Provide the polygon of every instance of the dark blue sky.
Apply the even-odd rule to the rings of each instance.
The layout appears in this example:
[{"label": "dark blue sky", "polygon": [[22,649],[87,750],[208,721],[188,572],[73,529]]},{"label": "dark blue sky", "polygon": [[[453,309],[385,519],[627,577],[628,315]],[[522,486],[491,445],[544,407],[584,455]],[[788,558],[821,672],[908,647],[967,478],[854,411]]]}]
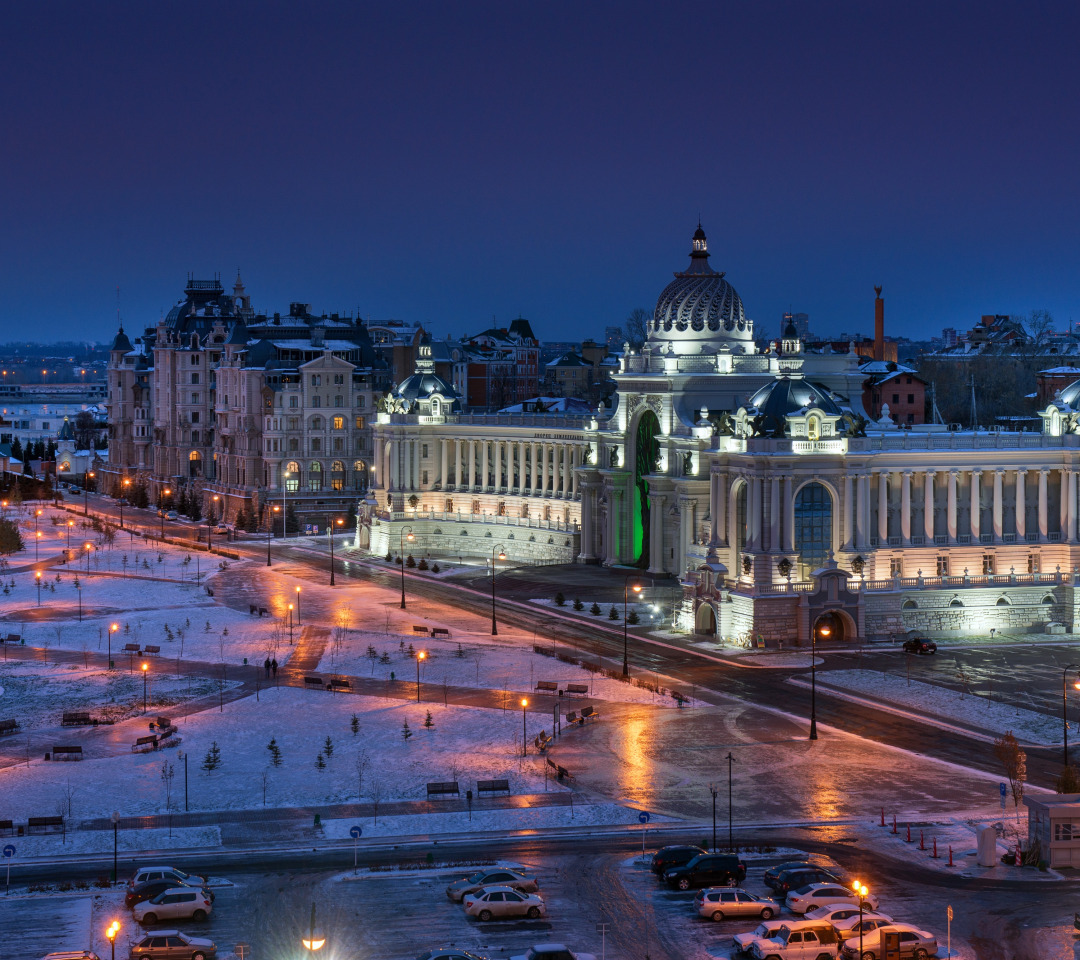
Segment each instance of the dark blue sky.
[{"label": "dark blue sky", "polygon": [[873,283],[884,284],[889,332],[918,336],[973,324],[980,314],[1050,308],[1059,324],[1080,319],[1077,4],[915,3],[333,3],[9,3],[0,12],[3,163],[0,167],[0,338],[109,338],[115,328],[115,286],[129,330],[152,324],[180,296],[187,271],[231,281],[239,265],[258,310],[285,310],[290,299],[311,302],[315,309],[424,321],[438,334],[465,333],[524,313],[549,340],[600,334],[638,305],[651,307],[673,271],[683,268],[698,215],[707,230],[715,268],[725,270],[757,324],[774,333],[787,306],[810,312],[812,327],[829,332],[872,329]]}]

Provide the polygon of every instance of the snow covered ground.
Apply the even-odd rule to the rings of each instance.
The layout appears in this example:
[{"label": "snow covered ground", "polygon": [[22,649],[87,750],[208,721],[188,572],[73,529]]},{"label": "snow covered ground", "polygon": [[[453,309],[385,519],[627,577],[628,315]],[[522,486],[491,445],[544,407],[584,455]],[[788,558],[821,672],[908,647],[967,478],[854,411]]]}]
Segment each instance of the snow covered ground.
[{"label": "snow covered ground", "polygon": [[[88,830],[19,837],[15,841],[17,859],[14,864],[16,870],[20,860],[49,856],[72,856],[99,853],[113,853],[113,831],[109,830]],[[117,849],[121,852],[135,852],[171,849],[189,849],[221,846],[220,829],[214,826],[169,829],[161,828],[117,831]]]},{"label": "snow covered ground", "polygon": [[838,688],[856,694],[864,694],[910,710],[920,716],[929,715],[962,722],[996,737],[1010,730],[1022,742],[1042,744],[1060,743],[1062,731],[1060,719],[936,685],[869,670],[841,670],[818,674],[817,684]]}]

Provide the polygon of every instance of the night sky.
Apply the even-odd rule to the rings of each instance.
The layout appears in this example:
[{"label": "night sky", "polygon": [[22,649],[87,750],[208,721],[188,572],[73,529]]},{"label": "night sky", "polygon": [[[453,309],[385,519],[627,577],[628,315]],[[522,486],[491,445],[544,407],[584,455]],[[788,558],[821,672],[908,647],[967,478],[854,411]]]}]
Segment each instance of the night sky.
[{"label": "night sky", "polygon": [[637,306],[651,308],[673,271],[683,269],[699,215],[708,234],[713,266],[726,272],[758,327],[776,336],[784,309],[806,311],[818,332],[872,331],[874,283],[885,285],[887,331],[917,337],[973,325],[981,314],[1050,309],[1061,327],[1080,318],[1080,131],[1077,4],[915,3],[379,3],[7,3],[0,9],[3,161],[0,170],[0,339],[109,339],[115,329],[117,285],[126,328],[141,332],[180,298],[188,271],[231,283],[239,266],[257,310],[283,312],[294,299],[316,309],[423,322],[438,335],[463,334],[524,314],[545,340],[599,336]]}]

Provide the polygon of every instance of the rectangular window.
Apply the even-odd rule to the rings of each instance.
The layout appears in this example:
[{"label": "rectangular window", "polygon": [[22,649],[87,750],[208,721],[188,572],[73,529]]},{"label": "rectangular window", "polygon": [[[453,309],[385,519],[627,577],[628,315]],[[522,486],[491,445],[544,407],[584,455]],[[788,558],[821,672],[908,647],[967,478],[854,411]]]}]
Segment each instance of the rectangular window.
[{"label": "rectangular window", "polygon": [[333,452],[338,453],[344,453],[344,439],[340,437],[334,437],[333,440]]},{"label": "rectangular window", "polygon": [[340,394],[334,396],[334,406],[339,408],[344,406],[344,397]]},{"label": "rectangular window", "polygon": [[200,376],[198,372],[193,372],[191,375],[191,384],[196,385],[200,383]]},{"label": "rectangular window", "polygon": [[198,354],[193,354],[191,357],[191,365],[199,365],[201,362],[201,356]]},{"label": "rectangular window", "polygon": [[1037,574],[1041,572],[1041,564],[1040,557],[1038,554],[1032,553],[1027,556],[1027,568],[1029,574]]},{"label": "rectangular window", "polygon": [[428,456],[428,444],[422,444],[422,449],[421,456],[426,459]]},{"label": "rectangular window", "polygon": [[193,411],[191,414],[191,420],[192,424],[200,422],[200,413],[197,411]]},{"label": "rectangular window", "polygon": [[321,452],[321,438],[312,438],[310,441],[311,447],[311,452],[316,453]]},{"label": "rectangular window", "polygon": [[1073,830],[1074,826],[1072,823],[1054,822],[1054,837],[1055,841],[1072,841],[1074,834]]},{"label": "rectangular window", "polygon": [[194,391],[191,395],[191,403],[196,404],[200,404],[200,393]]},{"label": "rectangular window", "polygon": [[901,557],[892,557],[890,560],[890,576],[897,577],[903,576],[903,561]]},{"label": "rectangular window", "polygon": [[422,484],[426,486],[428,483],[428,471],[424,470],[422,473]]},{"label": "rectangular window", "polygon": [[473,500],[471,507],[471,512],[478,515],[481,511],[481,505],[479,500]]},{"label": "rectangular window", "polygon": [[453,513],[453,501],[451,498],[447,498],[444,504],[444,508],[445,512],[449,513]]},{"label": "rectangular window", "polygon": [[361,408],[365,407],[365,397],[362,395],[357,395],[357,406]]},{"label": "rectangular window", "polygon": [[995,556],[992,554],[984,554],[982,559],[983,575],[993,575],[995,572]]},{"label": "rectangular window", "polygon": [[298,407],[298,397],[294,395],[289,397],[289,407],[294,409]]},{"label": "rectangular window", "polygon": [[322,399],[320,395],[314,395],[312,402],[312,406],[316,408],[321,408],[321,399]]},{"label": "rectangular window", "polygon": [[192,443],[196,443],[200,442],[200,432],[197,430],[193,430],[191,434],[191,439]]},{"label": "rectangular window", "polygon": [[360,430],[364,429],[365,421],[364,417],[358,415],[355,419],[355,425],[356,429]]},{"label": "rectangular window", "polygon": [[949,560],[948,556],[938,556],[936,562],[936,570],[938,576],[949,576]]},{"label": "rectangular window", "polygon": [[344,374],[335,374],[333,381],[335,385],[339,385],[344,383]]},{"label": "rectangular window", "polygon": [[344,418],[340,416],[336,416],[332,418],[333,425],[333,429],[338,430],[343,429],[344,422]]},{"label": "rectangular window", "polygon": [[892,402],[894,405],[899,403],[899,394],[893,394],[892,397]]},{"label": "rectangular window", "polygon": [[311,386],[321,386],[321,375],[317,375],[313,374],[311,377]]},{"label": "rectangular window", "polygon": [[910,404],[914,404],[915,400],[915,398],[914,394],[908,394],[907,397],[907,403]]},{"label": "rectangular window", "polygon": [[288,417],[288,425],[290,430],[294,430],[299,429],[299,418],[295,417]]},{"label": "rectangular window", "polygon": [[299,448],[298,438],[291,438],[289,441],[289,450],[293,452],[298,452]]}]

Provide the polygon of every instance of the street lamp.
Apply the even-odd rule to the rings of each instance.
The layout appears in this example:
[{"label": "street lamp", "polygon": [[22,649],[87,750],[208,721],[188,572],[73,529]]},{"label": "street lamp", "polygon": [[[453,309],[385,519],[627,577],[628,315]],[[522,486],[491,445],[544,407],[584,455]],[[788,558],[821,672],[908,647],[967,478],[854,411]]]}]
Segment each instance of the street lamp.
[{"label": "street lamp", "polygon": [[302,938],[302,943],[305,949],[313,953],[323,947],[326,942],[325,936],[320,932],[316,932],[316,907],[314,901],[312,905],[309,934],[306,938]]},{"label": "street lamp", "polygon": [[95,477],[95,473],[92,471],[88,471],[84,479],[84,516],[88,515],[88,494],[89,480]]},{"label": "street lamp", "polygon": [[714,783],[710,783],[708,787],[712,798],[712,845],[711,852],[715,853],[717,849],[716,814],[716,803],[718,792],[718,786]]},{"label": "street lamp", "polygon": [[212,524],[214,520],[214,509],[213,504],[220,500],[219,495],[215,494],[212,497],[211,509],[208,512],[207,523],[208,521],[208,552],[210,551],[211,547]]},{"label": "street lamp", "polygon": [[728,848],[730,852],[734,849],[733,840],[733,832],[732,819],[733,815],[732,806],[732,765],[735,760],[730,751],[726,758],[728,762],[728,801],[729,841]]},{"label": "street lamp", "polygon": [[114,811],[111,816],[111,820],[114,828],[114,862],[112,874],[112,880],[114,884],[117,879],[118,853],[118,824],[120,816],[118,811]]},{"label": "street lamp", "polygon": [[818,623],[812,631],[811,670],[812,683],[811,688],[811,710],[809,740],[814,741],[818,740],[816,717],[816,641],[819,635],[826,641],[831,635],[833,628],[827,623]]},{"label": "street lamp", "polygon": [[111,641],[112,637],[119,629],[119,624],[115,623],[111,623],[109,628],[108,643],[108,665],[110,670],[113,666],[113,663],[111,655]]},{"label": "street lamp", "polygon": [[73,520],[67,520],[67,548],[70,559],[71,539],[71,531],[74,524]]},{"label": "street lamp", "polygon": [[[1067,675],[1070,670],[1076,670],[1080,669],[1080,665],[1068,665],[1063,672],[1062,701],[1062,712],[1064,741],[1063,762],[1066,767],[1069,765],[1068,744],[1067,700],[1067,692],[1068,686],[1067,679]],[[1074,682],[1074,687],[1080,690],[1080,682]]]},{"label": "street lamp", "polygon": [[143,713],[147,713],[147,689],[148,667],[148,663],[142,662],[141,667],[143,678]]},{"label": "street lamp", "polygon": [[89,569],[90,553],[92,549],[92,544],[88,542],[84,544],[84,548],[86,552],[86,572],[89,573]]},{"label": "street lamp", "polygon": [[423,651],[419,651],[416,655],[417,687],[417,702],[419,703],[421,699],[420,670],[421,662],[426,658],[427,654]]},{"label": "street lamp", "polygon": [[344,522],[342,518],[333,519],[328,516],[328,530],[330,545],[330,586],[335,586],[334,549],[334,530],[335,526],[341,526]]},{"label": "street lamp", "polygon": [[293,613],[294,605],[291,603],[288,604],[289,618],[290,644],[294,643],[293,642]]},{"label": "street lamp", "polygon": [[[111,952],[112,960],[115,960],[115,941],[121,926],[118,920],[114,920],[106,930],[105,934],[111,945]],[[115,881],[115,869],[114,871],[114,883]]]},{"label": "street lamp", "polygon": [[527,756],[527,737],[526,714],[526,709],[529,702],[527,698],[522,698],[520,702],[523,710],[523,756]]},{"label": "street lamp", "polygon": [[493,547],[492,553],[491,574],[492,604],[492,618],[491,635],[496,637],[498,633],[497,628],[495,599],[496,551],[498,551],[498,560],[506,560],[505,547],[501,544]]},{"label": "street lamp", "polygon": [[859,956],[863,958],[863,938],[864,934],[863,921],[863,915],[865,902],[865,898],[868,892],[868,887],[857,880],[852,883],[852,890],[857,893],[859,897],[859,912],[860,916],[859,927],[859,937],[860,943],[859,952]]},{"label": "street lamp", "polygon": [[[165,533],[164,528],[165,512],[165,508],[160,498],[159,499],[159,513],[161,524],[161,537],[164,541]],[[169,496],[171,492],[170,488],[164,488],[162,492],[163,496]]]},{"label": "street lamp", "polygon": [[[273,516],[270,516],[268,524],[267,557],[267,566],[271,567],[271,546],[273,526],[274,524]],[[271,512],[276,513],[280,511],[280,506],[274,505]]]},{"label": "street lamp", "polygon": [[405,539],[411,542],[415,539],[411,527],[405,527],[400,531],[399,544],[399,559],[401,563],[401,592],[400,609],[406,609],[405,594],[405,584],[403,546]]},{"label": "street lamp", "polygon": [[126,498],[126,489],[130,484],[130,480],[125,479],[122,481],[121,496],[118,502],[120,510],[120,526],[122,530],[124,527],[123,513],[124,501]]},{"label": "street lamp", "polygon": [[[632,573],[625,576],[624,583],[624,607],[623,618],[624,634],[623,667],[622,672],[624,676],[628,676],[628,641],[627,618],[628,592],[630,588],[629,579],[635,575]],[[635,593],[640,594],[643,587],[639,584],[634,584],[632,589]]]},{"label": "street lamp", "polygon": [[298,584],[295,588],[296,594],[296,621],[298,625],[301,623],[301,588]]},{"label": "street lamp", "polygon": [[40,531],[36,531],[35,536],[35,564],[39,559],[39,552],[40,542],[42,537],[42,533]]},{"label": "street lamp", "polygon": [[35,572],[35,577],[37,588],[37,605],[40,606],[41,582],[42,578],[42,574],[40,570]]},{"label": "street lamp", "polygon": [[184,785],[185,807],[185,812],[188,812],[189,808],[188,803],[188,755],[189,751],[178,751],[177,757],[184,760]]}]

